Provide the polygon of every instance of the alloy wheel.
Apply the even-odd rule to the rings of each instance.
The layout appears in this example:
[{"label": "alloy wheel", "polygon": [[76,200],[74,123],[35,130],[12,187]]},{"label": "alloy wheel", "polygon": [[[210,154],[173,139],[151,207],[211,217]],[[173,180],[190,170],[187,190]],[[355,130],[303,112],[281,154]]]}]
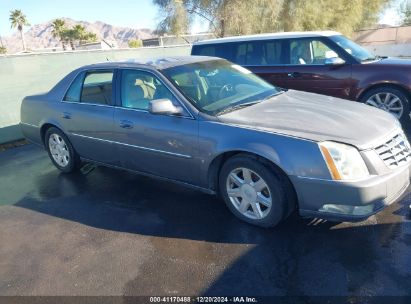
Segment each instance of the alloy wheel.
[{"label": "alloy wheel", "polygon": [[272,197],[268,185],[262,177],[252,170],[243,167],[241,168],[237,168],[231,171],[226,180],[226,190],[229,198],[234,207],[243,215],[251,219],[264,219],[270,211],[272,204]]},{"label": "alloy wheel", "polygon": [[399,119],[402,115],[404,110],[402,102],[400,98],[396,95],[392,93],[385,92],[381,92],[373,95],[369,97],[365,104],[379,108],[392,114]]},{"label": "alloy wheel", "polygon": [[64,140],[60,135],[54,133],[50,135],[49,140],[49,146],[50,152],[54,160],[58,165],[62,167],[66,167],[69,164],[70,160],[70,154],[67,145]]}]

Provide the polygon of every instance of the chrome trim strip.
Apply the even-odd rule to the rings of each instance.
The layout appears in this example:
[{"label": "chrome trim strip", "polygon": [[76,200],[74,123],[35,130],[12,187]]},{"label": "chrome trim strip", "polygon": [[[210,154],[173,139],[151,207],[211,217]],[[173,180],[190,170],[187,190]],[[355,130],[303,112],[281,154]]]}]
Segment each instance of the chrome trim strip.
[{"label": "chrome trim strip", "polygon": [[93,103],[81,102],[67,101],[63,100],[60,102],[64,103],[73,104],[85,105],[92,106],[105,107],[114,108],[114,106],[110,105],[99,104]]},{"label": "chrome trim strip", "polygon": [[33,127],[38,128],[39,128],[39,126],[32,124],[21,122],[19,123],[21,124]]},{"label": "chrome trim strip", "polygon": [[129,67],[125,67],[109,68],[101,67],[99,68],[97,67],[92,69],[83,69],[79,71],[76,75],[71,81],[66,90],[62,100],[60,102],[72,104],[79,104],[95,106],[106,107],[111,107],[117,109],[122,109],[135,111],[149,113],[149,111],[140,109],[126,108],[126,107],[110,105],[97,104],[93,103],[68,101],[64,100],[65,96],[77,77],[82,73],[85,72],[100,70],[105,71],[113,70],[113,78],[116,69],[119,70],[126,70],[141,71],[152,74],[155,77],[169,90],[179,103],[185,110],[190,116],[172,115],[164,115],[166,116],[170,116],[195,120],[197,119],[194,116],[184,103],[175,93],[172,88],[162,80],[151,70],[139,67],[137,68]]},{"label": "chrome trim strip", "polygon": [[[62,100],[61,103],[76,104],[80,105],[84,105],[93,106],[110,108],[124,110],[130,111],[134,111],[144,113],[150,114],[150,112],[146,110],[130,108],[115,106],[109,105],[97,104],[81,102],[74,102],[66,101]],[[191,116],[183,116],[171,114],[163,114],[160,116],[165,116],[172,117],[188,119],[193,120],[197,120]]]},{"label": "chrome trim strip", "polygon": [[330,182],[340,183],[345,184],[343,183],[349,184],[357,182],[361,182],[368,179],[373,178],[379,176],[377,175],[371,175],[371,174],[361,179],[345,180],[343,179],[339,180],[329,179],[312,177],[296,175],[294,176],[300,179],[311,180],[319,181]]},{"label": "chrome trim strip", "polygon": [[108,140],[92,137],[79,134],[75,133],[71,133],[71,135],[94,140],[105,142],[122,145],[139,149],[149,151],[161,153],[175,156],[185,158],[193,158],[189,155],[182,154],[166,151],[150,148],[134,145],[124,143]]},{"label": "chrome trim strip", "polygon": [[344,182],[344,180],[337,180],[322,178],[311,177],[305,176],[296,175],[294,176],[300,179],[311,180],[312,180],[328,182]]}]

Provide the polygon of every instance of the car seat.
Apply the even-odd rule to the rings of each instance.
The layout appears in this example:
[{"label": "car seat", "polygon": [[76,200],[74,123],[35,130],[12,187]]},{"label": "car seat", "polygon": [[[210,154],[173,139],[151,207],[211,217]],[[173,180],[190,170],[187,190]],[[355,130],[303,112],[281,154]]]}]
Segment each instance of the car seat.
[{"label": "car seat", "polygon": [[126,77],[124,89],[122,97],[123,106],[129,108],[141,109],[148,110],[149,100],[151,99],[145,98],[145,93],[142,87],[136,84],[136,76],[131,74]]}]

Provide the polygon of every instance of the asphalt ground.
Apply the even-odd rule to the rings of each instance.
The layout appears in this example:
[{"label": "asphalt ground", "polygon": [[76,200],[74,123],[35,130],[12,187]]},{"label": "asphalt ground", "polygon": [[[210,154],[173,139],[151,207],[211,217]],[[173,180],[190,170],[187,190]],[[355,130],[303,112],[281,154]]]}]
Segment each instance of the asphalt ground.
[{"label": "asphalt ground", "polygon": [[[0,152],[0,295],[52,296],[135,296],[139,295],[162,296],[195,295],[238,296],[303,296],[307,297],[330,296],[354,298],[374,296],[411,296],[411,224],[409,207],[411,196],[407,195],[378,214],[363,222],[355,223],[335,223],[302,218],[295,214],[275,229],[263,229],[246,224],[236,219],[216,197],[169,183],[109,168],[88,166],[81,173],[66,175],[54,168],[45,151],[36,146],[29,144]],[[390,298],[389,303],[410,303],[411,298]]]}]

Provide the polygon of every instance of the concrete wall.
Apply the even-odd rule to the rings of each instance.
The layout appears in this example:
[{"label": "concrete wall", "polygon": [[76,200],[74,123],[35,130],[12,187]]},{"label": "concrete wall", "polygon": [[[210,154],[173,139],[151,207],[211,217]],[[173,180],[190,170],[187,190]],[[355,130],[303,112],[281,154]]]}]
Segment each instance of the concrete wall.
[{"label": "concrete wall", "polygon": [[411,57],[411,26],[403,26],[401,27],[392,27],[382,28],[376,29],[364,30],[358,32],[353,35],[353,39],[358,43],[376,55],[382,56],[401,57]]},{"label": "concrete wall", "polygon": [[411,43],[404,43],[404,44],[382,45],[364,45],[363,47],[365,48],[374,54],[379,56],[398,57],[407,57],[407,58],[411,57]]},{"label": "concrete wall", "polygon": [[170,47],[106,50],[83,51],[39,54],[32,54],[9,56],[0,56],[0,144],[6,142],[18,139],[22,137],[18,126],[20,119],[20,107],[21,101],[25,96],[47,91],[63,77],[72,70],[83,65],[105,61],[125,60],[132,58],[144,58],[162,56],[187,55],[190,53],[190,46],[176,46]]}]

